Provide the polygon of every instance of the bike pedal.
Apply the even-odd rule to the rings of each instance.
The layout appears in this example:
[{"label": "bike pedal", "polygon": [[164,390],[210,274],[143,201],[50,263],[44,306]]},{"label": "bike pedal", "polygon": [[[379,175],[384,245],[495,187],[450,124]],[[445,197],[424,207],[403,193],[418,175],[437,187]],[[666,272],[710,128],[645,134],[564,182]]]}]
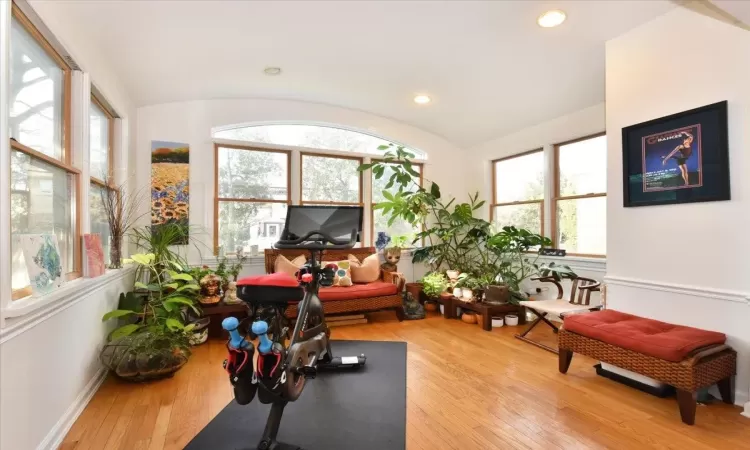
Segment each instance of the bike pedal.
[{"label": "bike pedal", "polygon": [[312,379],[316,378],[318,371],[316,367],[302,366],[304,367],[296,368],[294,369],[295,373],[296,373],[303,376],[307,379]]}]

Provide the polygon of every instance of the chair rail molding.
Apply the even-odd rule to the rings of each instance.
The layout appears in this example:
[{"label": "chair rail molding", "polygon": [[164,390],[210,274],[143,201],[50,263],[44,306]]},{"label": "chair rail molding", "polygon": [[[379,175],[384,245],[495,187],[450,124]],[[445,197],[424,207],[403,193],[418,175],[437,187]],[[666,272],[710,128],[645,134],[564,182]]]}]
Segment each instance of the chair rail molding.
[{"label": "chair rail molding", "polygon": [[604,277],[605,283],[609,285],[621,286],[654,290],[698,297],[745,304],[750,305],[750,292],[735,291],[696,286],[668,283],[658,282],[651,280],[633,278],[608,275]]}]

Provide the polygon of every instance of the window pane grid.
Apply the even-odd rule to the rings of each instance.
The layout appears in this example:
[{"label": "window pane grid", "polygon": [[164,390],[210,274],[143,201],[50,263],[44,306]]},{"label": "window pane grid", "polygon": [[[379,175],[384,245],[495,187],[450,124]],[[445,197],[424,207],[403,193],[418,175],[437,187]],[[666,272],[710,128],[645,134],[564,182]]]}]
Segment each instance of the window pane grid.
[{"label": "window pane grid", "polygon": [[544,155],[541,149],[494,161],[492,177],[493,181],[493,202],[490,206],[491,221],[499,227],[510,226],[526,229],[533,233],[544,235],[544,195],[545,189],[544,166]]},{"label": "window pane grid", "polygon": [[93,95],[90,105],[89,122],[90,129],[89,130],[90,137],[89,144],[89,160],[90,176],[96,180],[107,181],[112,185],[112,169],[113,161],[111,160],[112,152],[111,146],[112,118]]}]

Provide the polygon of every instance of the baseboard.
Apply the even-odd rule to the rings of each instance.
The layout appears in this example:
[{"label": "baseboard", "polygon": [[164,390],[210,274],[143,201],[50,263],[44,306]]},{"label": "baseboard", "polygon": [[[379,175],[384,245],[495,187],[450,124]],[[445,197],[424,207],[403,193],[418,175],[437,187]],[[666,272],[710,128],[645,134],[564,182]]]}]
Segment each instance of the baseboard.
[{"label": "baseboard", "polygon": [[749,401],[745,403],[744,408],[744,412],[740,414],[746,417],[750,418],[750,401]]},{"label": "baseboard", "polygon": [[97,373],[87,384],[84,389],[78,396],[51,430],[37,448],[37,450],[54,450],[58,448],[72,426],[83,411],[106,378],[108,372],[105,368],[101,368]]}]

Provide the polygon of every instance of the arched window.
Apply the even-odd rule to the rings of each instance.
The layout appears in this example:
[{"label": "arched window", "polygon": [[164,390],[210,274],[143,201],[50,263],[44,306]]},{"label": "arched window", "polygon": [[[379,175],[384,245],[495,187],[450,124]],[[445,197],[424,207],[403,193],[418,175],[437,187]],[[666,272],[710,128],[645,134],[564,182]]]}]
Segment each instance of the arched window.
[{"label": "arched window", "polygon": [[[239,248],[251,253],[270,247],[277,239],[285,219],[288,204],[326,205],[362,205],[366,212],[363,245],[373,245],[377,233],[382,231],[392,236],[405,235],[414,236],[418,231],[402,224],[388,226],[385,218],[374,210],[373,205],[382,198],[387,178],[375,179],[370,171],[361,174],[357,169],[362,163],[382,158],[389,146],[400,144],[369,134],[331,125],[264,123],[249,125],[216,128],[211,132],[215,142],[216,177],[214,215],[214,246],[217,254],[235,253]],[[422,151],[406,147],[419,160],[426,160],[427,155]],[[424,168],[422,162],[416,162],[413,167],[423,174]],[[365,194],[364,176],[371,180]],[[244,141],[248,144],[223,142],[219,140]],[[272,144],[283,148],[270,148],[259,144]],[[293,165],[300,169],[291,170]]]},{"label": "arched window", "polygon": [[[272,144],[287,146],[342,151],[367,154],[382,155],[386,151],[378,147],[390,144],[400,145],[399,144],[370,134],[332,126],[305,124],[260,124],[221,129],[213,132],[213,138]],[[407,148],[418,159],[427,159],[427,155],[419,149]]]}]

